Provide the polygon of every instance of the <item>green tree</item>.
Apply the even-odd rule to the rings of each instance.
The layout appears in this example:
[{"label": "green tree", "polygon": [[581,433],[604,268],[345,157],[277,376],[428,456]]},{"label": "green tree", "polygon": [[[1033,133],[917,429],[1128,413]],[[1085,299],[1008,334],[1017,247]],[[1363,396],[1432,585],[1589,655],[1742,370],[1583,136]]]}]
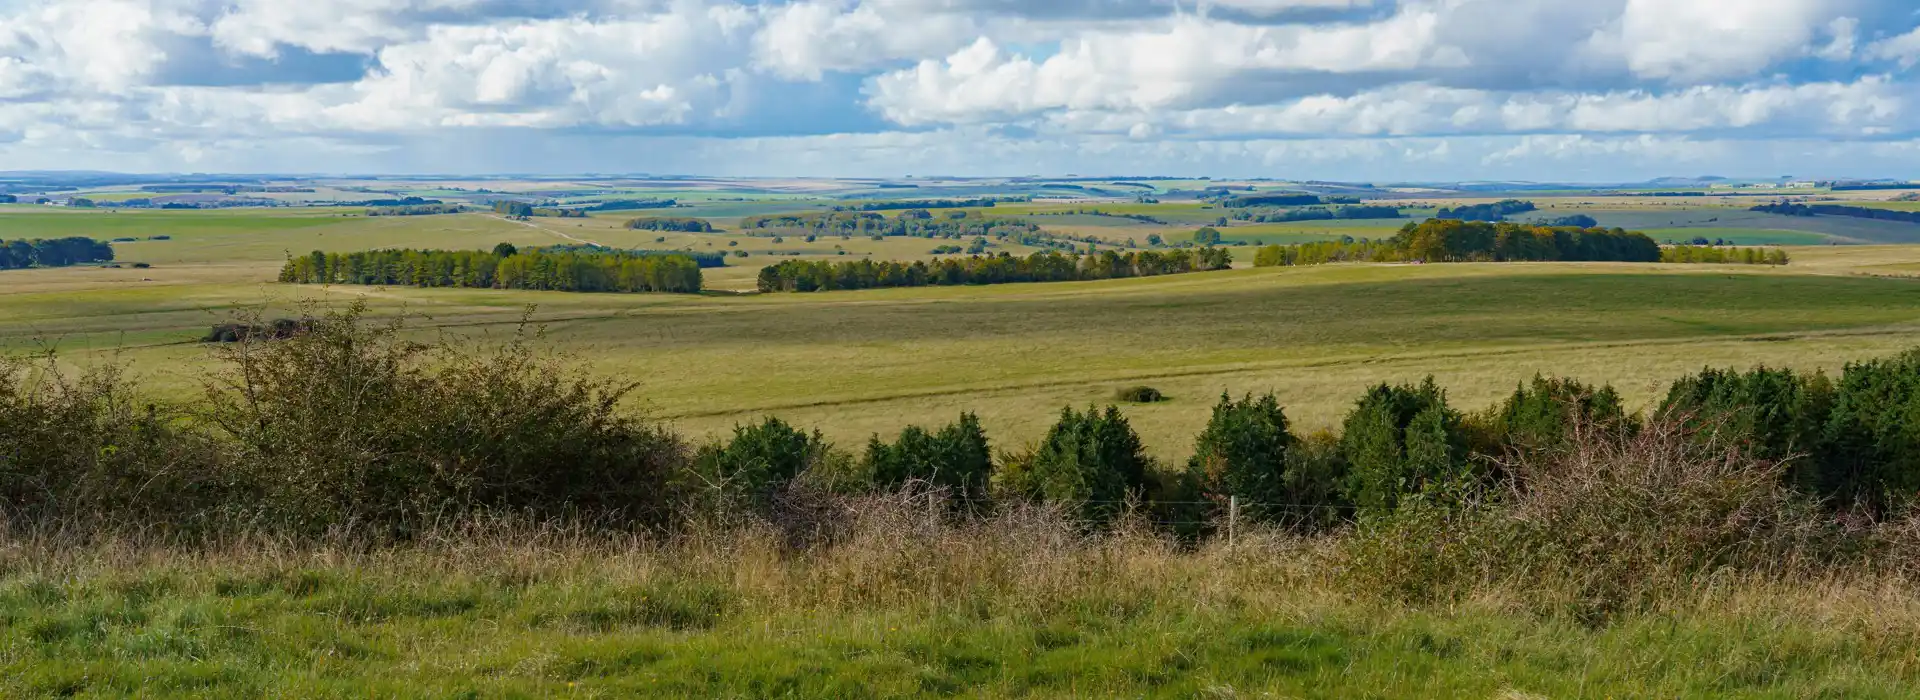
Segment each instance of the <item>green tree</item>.
[{"label": "green tree", "polygon": [[1146,493],[1151,464],[1137,435],[1116,407],[1108,406],[1103,412],[1090,407],[1083,413],[1067,408],[1036,449],[1025,455],[1012,455],[1002,461],[1001,486],[1011,495],[1038,501],[1076,505],[1082,517],[1094,523],[1107,523],[1122,512],[1125,500]]},{"label": "green tree", "polygon": [[1393,386],[1382,384],[1368,390],[1343,422],[1342,449],[1350,465],[1343,495],[1364,514],[1381,515],[1393,512],[1404,499],[1437,487],[1451,487],[1469,474],[1461,416],[1447,405],[1443,391],[1429,377],[1419,386]]},{"label": "green tree", "polygon": [[688,474],[681,480],[683,489],[695,500],[722,508],[743,506],[756,511],[764,511],[774,496],[807,471],[828,461],[832,456],[831,446],[818,431],[810,434],[770,416],[760,423],[736,427],[730,441],[707,444],[697,452]]},{"label": "green tree", "polygon": [[1201,228],[1194,233],[1193,240],[1197,245],[1204,246],[1211,246],[1218,245],[1222,239],[1220,232],[1216,229],[1210,226]]}]

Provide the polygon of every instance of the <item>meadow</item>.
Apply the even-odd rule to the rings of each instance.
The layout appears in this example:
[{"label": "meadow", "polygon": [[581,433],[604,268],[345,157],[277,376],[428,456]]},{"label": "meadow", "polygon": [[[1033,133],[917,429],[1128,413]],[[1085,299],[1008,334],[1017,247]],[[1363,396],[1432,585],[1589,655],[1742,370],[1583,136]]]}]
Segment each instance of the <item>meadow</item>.
[{"label": "meadow", "polygon": [[[0,695],[347,696],[615,697],[1190,696],[1379,697],[1909,697],[1920,684],[1920,607],[1906,578],[1881,574],[1798,580],[1712,575],[1665,593],[1658,604],[1599,620],[1543,608],[1532,589],[1491,587],[1454,599],[1413,602],[1356,588],[1342,542],[1256,529],[1229,543],[1180,543],[1141,529],[1092,536],[1042,513],[928,523],[913,504],[878,505],[834,547],[795,555],[785,533],[758,526],[688,530],[671,539],[589,533],[545,523],[458,524],[393,548],[367,548],[347,534],[320,543],[241,535],[195,543],[143,541],[138,532],[77,544],[64,532],[0,532]],[[1368,385],[1435,377],[1467,411],[1491,405],[1538,373],[1614,385],[1634,409],[1653,404],[1674,378],[1707,366],[1827,369],[1920,346],[1920,247],[1839,245],[1796,248],[1787,268],[1565,263],[1358,265],[1250,269],[1251,248],[1235,248],[1242,269],[1129,280],[798,294],[740,294],[775,251],[819,259],[928,257],[929,240],[742,236],[717,212],[720,234],[659,234],[620,227],[639,212],[517,222],[481,215],[368,218],[346,209],[88,213],[0,206],[0,236],[172,237],[119,244],[120,258],[154,267],[0,271],[0,348],[21,354],[57,347],[68,366],[121,365],[159,399],[192,399],[218,363],[199,335],[238,314],[297,315],[364,300],[376,316],[408,316],[419,339],[483,345],[506,340],[525,319],[545,330],[541,342],[637,389],[622,410],[656,419],[697,442],[773,414],[854,450],[870,437],[977,411],[996,448],[1014,449],[1040,438],[1064,407],[1109,403],[1122,386],[1152,385],[1172,400],[1122,408],[1154,458],[1183,464],[1219,395],[1275,392],[1301,435],[1336,426]],[[392,247],[480,248],[576,241],[631,247],[739,251],[698,296],[279,285],[271,282],[288,253]],[[1228,226],[1227,236],[1290,243],[1363,221]],[[1197,205],[1157,205],[1173,226],[1073,225],[1172,236],[1218,215]],[[778,204],[717,201],[750,214]],[[1681,222],[1666,211],[1632,215]]]},{"label": "meadow", "polygon": [[1222,392],[1278,391],[1304,426],[1329,427],[1362,386],[1436,375],[1464,406],[1485,406],[1537,372],[1613,384],[1638,404],[1658,396],[1666,379],[1701,366],[1767,364],[1835,369],[1850,359],[1891,352],[1912,343],[1920,315],[1920,285],[1896,277],[1920,261],[1920,252],[1898,247],[1822,247],[1795,250],[1796,264],[1783,270],[1590,264],[1362,265],[1298,269],[1246,269],[1164,278],[1075,283],[760,296],[595,295],[479,290],[288,286],[269,283],[287,250],[350,250],[381,246],[486,248],[501,240],[526,245],[563,241],[561,235],[613,245],[749,251],[707,276],[716,290],[747,289],[769,249],[842,259],[835,250],[899,259],[927,257],[924,239],[783,241],[730,234],[657,234],[618,227],[625,217],[514,222],[478,215],[390,218],[206,214],[204,228],[173,212],[43,215],[63,232],[93,231],[87,220],[175,235],[173,240],[123,244],[123,259],[152,259],[155,268],[10,271],[0,297],[0,343],[17,350],[57,344],[76,362],[122,362],[172,396],[195,393],[194,376],[210,362],[197,337],[235,313],[295,314],[301,305],[367,298],[378,313],[423,315],[422,327],[476,338],[508,333],[530,309],[551,340],[606,373],[639,383],[634,409],[705,436],[770,413],[825,430],[845,444],[973,409],[1008,446],[1036,438],[1060,407],[1107,401],[1121,385],[1152,384],[1174,400],[1127,408],[1151,447],[1162,457],[1181,457],[1208,404]]}]

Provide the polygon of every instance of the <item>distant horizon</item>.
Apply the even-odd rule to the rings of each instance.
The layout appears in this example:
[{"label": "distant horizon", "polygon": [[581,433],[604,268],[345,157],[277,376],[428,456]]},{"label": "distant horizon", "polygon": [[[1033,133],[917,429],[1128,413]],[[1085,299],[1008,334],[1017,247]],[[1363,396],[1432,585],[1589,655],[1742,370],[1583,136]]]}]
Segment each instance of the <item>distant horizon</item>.
[{"label": "distant horizon", "polygon": [[1234,176],[1199,174],[1073,173],[1058,175],[948,175],[944,174],[882,175],[721,175],[693,173],[611,172],[323,172],[125,171],[32,169],[28,170],[0,170],[0,180],[24,177],[126,177],[132,179],[156,178],[321,180],[392,179],[421,180],[473,179],[477,180],[616,179],[674,180],[678,179],[878,181],[917,180],[1203,180],[1391,186],[1504,184],[1523,185],[1617,186],[1696,182],[1845,182],[1898,184],[1920,182],[1908,177],[1699,175],[1695,176],[1666,175],[1634,180],[1475,179],[1431,180],[1340,179],[1267,176]]}]

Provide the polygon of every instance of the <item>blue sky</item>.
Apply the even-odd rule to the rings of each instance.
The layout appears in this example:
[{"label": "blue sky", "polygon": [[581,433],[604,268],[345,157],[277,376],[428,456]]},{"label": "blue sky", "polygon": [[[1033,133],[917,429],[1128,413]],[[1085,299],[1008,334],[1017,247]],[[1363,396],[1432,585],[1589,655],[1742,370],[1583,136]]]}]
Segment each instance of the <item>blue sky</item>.
[{"label": "blue sky", "polygon": [[1920,177],[1920,7],[1910,0],[534,0],[0,0],[0,168],[337,173],[625,172],[789,176],[1167,174],[1393,181],[1506,179],[1616,181],[1666,175]]}]

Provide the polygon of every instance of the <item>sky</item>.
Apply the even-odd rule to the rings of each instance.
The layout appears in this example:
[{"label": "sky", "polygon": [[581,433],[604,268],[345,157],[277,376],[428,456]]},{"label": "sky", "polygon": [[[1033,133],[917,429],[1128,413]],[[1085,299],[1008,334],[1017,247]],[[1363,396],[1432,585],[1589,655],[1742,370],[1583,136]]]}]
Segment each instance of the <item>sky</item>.
[{"label": "sky", "polygon": [[0,168],[164,172],[389,173],[640,173],[745,176],[959,176],[1164,175],[1402,182],[1496,180],[1623,182],[1660,176],[1817,177],[1920,177],[1920,2],[1905,0],[0,0]]}]

